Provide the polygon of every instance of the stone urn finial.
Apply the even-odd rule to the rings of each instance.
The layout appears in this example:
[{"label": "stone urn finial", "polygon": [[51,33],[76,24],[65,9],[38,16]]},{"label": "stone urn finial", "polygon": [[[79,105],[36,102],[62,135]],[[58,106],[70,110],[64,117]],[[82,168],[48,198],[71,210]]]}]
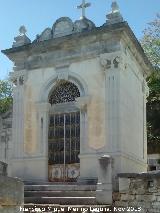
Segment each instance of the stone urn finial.
[{"label": "stone urn finial", "polygon": [[21,35],[25,35],[27,31],[25,26],[23,24],[19,29],[20,36]]},{"label": "stone urn finial", "polygon": [[112,13],[115,13],[120,11],[119,7],[116,1],[113,1],[111,6],[112,10]]},{"label": "stone urn finial", "polygon": [[111,12],[110,12],[106,15],[107,19],[105,26],[106,24],[108,25],[117,23],[122,22],[123,22],[123,18],[120,12],[119,6],[118,5],[116,1],[112,1],[111,8]]},{"label": "stone urn finial", "polygon": [[13,39],[15,40],[13,43],[12,47],[17,47],[25,45],[31,43],[31,41],[26,35],[27,30],[26,29],[24,25],[22,25],[19,29],[19,35]]}]

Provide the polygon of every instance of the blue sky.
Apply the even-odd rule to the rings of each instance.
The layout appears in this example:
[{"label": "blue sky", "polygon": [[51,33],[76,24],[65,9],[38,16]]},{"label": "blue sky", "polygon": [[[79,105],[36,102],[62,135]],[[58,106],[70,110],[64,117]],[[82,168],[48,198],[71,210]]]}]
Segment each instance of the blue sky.
[{"label": "blue sky", "polygon": [[[0,50],[10,48],[12,45],[14,37],[18,35],[18,30],[21,25],[25,25],[27,29],[27,34],[30,39],[34,40],[37,34],[40,34],[44,29],[48,27],[52,27],[53,23],[59,18],[64,16],[68,16],[74,21],[79,19],[80,15],[80,11],[76,9],[77,5],[81,4],[82,0],[1,0],[0,3]],[[124,18],[129,24],[138,39],[142,38],[142,30],[146,27],[147,23],[153,20],[158,12],[160,12],[160,0],[117,0],[120,7],[121,12]],[[87,0],[87,2],[91,2],[92,6],[86,10],[86,14],[87,18],[91,19],[97,26],[103,25],[106,20],[106,15],[110,10],[111,0]],[[8,75],[8,73],[12,71],[12,63],[0,52],[0,79],[5,79]]]}]

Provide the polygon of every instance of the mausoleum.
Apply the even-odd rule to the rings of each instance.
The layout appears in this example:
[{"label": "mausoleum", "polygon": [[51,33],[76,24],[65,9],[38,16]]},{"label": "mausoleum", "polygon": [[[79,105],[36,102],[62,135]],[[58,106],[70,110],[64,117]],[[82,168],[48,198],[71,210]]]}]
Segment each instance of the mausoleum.
[{"label": "mausoleum", "polygon": [[[84,3],[78,7],[82,9],[82,17],[78,20],[74,22],[68,17],[61,17],[54,23],[52,27],[46,29],[32,41],[27,37],[25,26],[20,27],[20,35],[17,36],[11,48],[2,51],[14,64],[13,71],[9,74],[14,86],[12,130],[12,136],[10,152],[9,166],[11,175],[21,178],[25,181],[64,182],[90,183],[91,182],[97,183],[99,174],[103,174],[103,167],[109,165],[107,174],[110,174],[112,187],[116,189],[117,185],[116,175],[119,173],[144,172],[147,170],[147,148],[146,125],[146,99],[148,95],[148,87],[146,82],[146,78],[150,73],[152,68],[139,43],[126,21],[124,21],[115,0],[112,4],[112,10],[107,16],[105,23],[101,27],[96,27],[94,23],[85,16],[85,10],[90,4]],[[109,160],[105,160],[100,167],[100,162],[105,158]]]}]

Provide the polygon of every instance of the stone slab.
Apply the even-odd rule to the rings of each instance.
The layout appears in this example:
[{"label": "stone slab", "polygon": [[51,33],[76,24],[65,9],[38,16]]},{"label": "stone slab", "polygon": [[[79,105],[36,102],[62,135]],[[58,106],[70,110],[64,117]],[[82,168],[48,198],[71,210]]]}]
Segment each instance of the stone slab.
[{"label": "stone slab", "polygon": [[23,204],[24,200],[24,188],[23,183],[20,179],[16,178],[12,178],[4,176],[0,176],[0,212],[2,213],[8,212],[6,213],[11,213],[15,212],[18,213],[19,206]]},{"label": "stone slab", "polygon": [[30,191],[44,191],[42,190],[47,191],[47,190],[50,191],[54,191],[52,190],[57,191],[59,190],[64,191],[95,191],[96,189],[96,185],[25,185],[25,191],[29,190]]},{"label": "stone slab", "polygon": [[94,197],[25,197],[25,203],[44,204],[52,204],[69,205],[84,205],[88,204],[88,205],[92,204],[96,204],[96,198]]}]

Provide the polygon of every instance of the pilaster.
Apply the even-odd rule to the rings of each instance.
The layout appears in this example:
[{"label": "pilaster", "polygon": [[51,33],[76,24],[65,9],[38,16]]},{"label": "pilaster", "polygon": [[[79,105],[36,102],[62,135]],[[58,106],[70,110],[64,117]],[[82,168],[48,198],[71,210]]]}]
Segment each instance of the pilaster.
[{"label": "pilaster", "polygon": [[80,134],[80,154],[79,156],[81,160],[81,156],[87,151],[88,147],[87,144],[88,146],[87,129],[88,129],[87,114],[87,107],[90,102],[91,98],[90,96],[84,96],[76,98],[76,100],[75,105],[79,108],[80,112],[80,131],[81,129]]},{"label": "pilaster", "polygon": [[37,155],[45,157],[48,156],[48,131],[49,115],[49,111],[51,107],[52,106],[48,103],[37,103],[37,108],[38,112],[37,110],[38,116],[38,137],[39,145],[38,143]]},{"label": "pilaster", "polygon": [[123,58],[120,51],[113,53],[108,53],[100,55],[100,62],[102,75],[104,75],[105,91],[105,106],[106,104],[105,111],[105,119],[106,139],[106,147],[108,152],[117,152],[120,148],[120,144],[118,139],[119,129],[119,121],[118,116],[119,118],[119,95],[120,77],[120,73],[122,70],[124,66]]},{"label": "pilaster", "polygon": [[15,159],[23,158],[24,154],[24,85],[27,79],[27,75],[25,70],[21,70],[23,71],[17,71],[10,73],[10,78],[14,85],[13,90],[13,114],[12,133],[12,137],[14,146],[13,147],[13,153],[12,157]]}]

